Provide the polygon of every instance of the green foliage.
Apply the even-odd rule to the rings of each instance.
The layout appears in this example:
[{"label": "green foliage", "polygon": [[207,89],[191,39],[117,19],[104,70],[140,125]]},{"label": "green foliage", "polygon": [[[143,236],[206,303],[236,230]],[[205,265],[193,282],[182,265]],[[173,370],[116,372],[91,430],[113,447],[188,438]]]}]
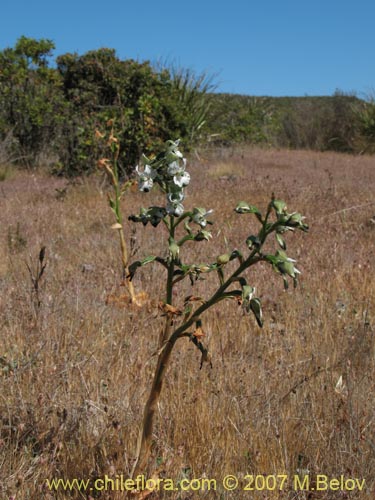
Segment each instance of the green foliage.
[{"label": "green foliage", "polygon": [[123,174],[129,174],[138,162],[142,151],[146,153],[160,150],[164,141],[171,136],[181,136],[187,145],[192,144],[204,123],[205,109],[205,94],[209,85],[203,78],[197,78],[190,72],[162,69],[158,72],[147,62],[141,63],[131,60],[120,60],[113,49],[99,49],[80,56],[76,54],[66,54],[57,58],[57,67],[62,79],[65,96],[70,105],[71,115],[67,124],[75,123],[76,135],[73,131],[63,134],[67,141],[73,142],[73,147],[69,144],[61,147],[61,151],[69,149],[69,172],[92,170],[97,152],[90,141],[96,128],[100,127],[101,122],[114,118],[116,125],[116,132],[120,142],[119,170]]},{"label": "green foliage", "polygon": [[360,101],[354,95],[346,95],[338,91],[333,96],[325,97],[280,98],[279,105],[280,128],[276,139],[277,145],[298,149],[309,149],[322,151],[331,150],[345,152],[350,152],[354,149],[352,142],[354,134],[354,110]]},{"label": "green foliage", "polygon": [[356,150],[361,153],[375,153],[375,99],[372,95],[368,100],[363,102],[354,108],[355,124],[356,128],[355,143]]},{"label": "green foliage", "polygon": [[157,70],[148,62],[139,63],[133,60],[120,60],[113,49],[104,48],[87,52],[82,55],[67,53],[56,58],[56,68],[48,67],[48,61],[55,46],[48,40],[39,40],[23,37],[16,43],[15,48],[7,48],[0,52],[0,141],[11,132],[14,138],[12,156],[28,166],[34,166],[42,154],[58,156],[54,172],[66,175],[75,175],[93,171],[99,154],[94,138],[94,131],[110,119],[115,119],[121,154],[118,159],[118,167],[121,175],[129,174],[138,162],[142,151],[148,152],[160,150],[167,137],[181,137],[187,147],[195,143],[201,136],[207,108],[205,95],[211,84],[205,76],[196,76],[192,71],[163,68]]},{"label": "green foliage", "polygon": [[69,160],[62,161],[64,168],[71,174],[87,171],[91,171],[94,167],[98,152],[93,145],[94,132],[104,122],[115,118],[120,144],[119,168],[123,173],[128,172],[138,161],[140,154],[140,148],[147,148],[148,143],[154,143],[157,138],[156,121],[158,117],[157,79],[148,63],[140,64],[134,61],[121,61],[112,49],[99,49],[80,56],[76,54],[66,54],[57,58],[57,68],[62,79],[65,98],[69,104],[69,115],[64,124],[65,131],[60,149],[62,156],[66,150]]},{"label": "green foliage", "polygon": [[211,107],[207,123],[207,128],[214,143],[229,145],[235,143],[266,144],[273,146],[298,149],[327,150],[350,152],[355,150],[353,139],[356,134],[356,111],[361,104],[360,100],[352,95],[347,95],[337,91],[333,96],[325,97],[257,97],[223,94],[211,94]]},{"label": "green foliage", "polygon": [[[211,105],[211,101],[208,96],[209,92],[212,92],[215,87],[213,83],[213,78],[204,73],[198,74],[189,69],[185,69],[171,65],[170,67],[162,68],[162,72],[166,77],[164,89],[165,93],[163,97],[164,113],[167,116],[170,130],[165,129],[165,139],[173,136],[182,138],[187,148],[192,145],[197,144],[205,138],[203,131],[207,122]],[[174,134],[170,134],[173,130]]]},{"label": "green foliage", "polygon": [[29,166],[36,163],[38,157],[53,140],[56,133],[56,118],[60,113],[63,105],[58,76],[54,70],[47,67],[47,60],[55,46],[51,41],[43,39],[39,41],[23,37],[17,42],[14,49],[8,48],[0,52],[0,136],[3,140],[10,132],[14,138],[11,154],[21,163]]},{"label": "green foliage", "polygon": [[226,145],[234,143],[270,144],[278,129],[278,121],[274,106],[270,98],[256,97],[226,94],[212,94],[210,102],[210,108],[207,120],[208,133],[214,143]]},{"label": "green foliage", "polygon": [[196,74],[190,70],[167,65],[157,68],[146,62],[119,59],[114,49],[106,48],[89,51],[82,55],[68,53],[58,56],[54,67],[48,66],[55,46],[51,40],[21,37],[13,47],[0,51],[0,143],[6,146],[6,156],[16,163],[31,167],[50,157],[54,163],[54,172],[63,175],[78,175],[92,172],[101,152],[94,140],[94,131],[110,119],[115,120],[120,149],[118,168],[121,177],[128,176],[139,162],[142,150],[146,154],[162,151],[164,142],[169,138],[182,140],[186,150],[208,141],[223,145],[238,143],[262,144],[293,148],[324,150],[374,152],[374,103],[361,101],[355,97],[337,92],[332,97],[277,98],[244,96],[212,93],[214,86],[206,73]]}]

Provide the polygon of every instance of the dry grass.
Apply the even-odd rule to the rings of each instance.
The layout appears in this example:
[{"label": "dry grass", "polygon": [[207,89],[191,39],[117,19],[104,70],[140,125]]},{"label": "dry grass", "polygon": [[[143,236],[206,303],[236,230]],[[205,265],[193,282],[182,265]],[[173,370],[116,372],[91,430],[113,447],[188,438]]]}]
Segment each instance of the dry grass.
[{"label": "dry grass", "polygon": [[[302,276],[299,289],[283,292],[282,282],[265,266],[251,272],[264,304],[265,326],[260,331],[252,318],[244,317],[234,303],[215,308],[203,319],[214,367],[199,369],[199,353],[187,339],[177,344],[159,408],[150,472],[161,463],[167,477],[205,477],[221,480],[225,474],[295,474],[297,469],[307,469],[313,474],[366,478],[365,492],[296,492],[291,490],[255,493],[254,498],[279,499],[374,498],[375,488],[375,345],[375,262],[374,258],[375,166],[374,158],[301,152],[251,150],[191,162],[192,185],[187,203],[214,209],[214,242],[197,245],[197,254],[188,258],[206,261],[205,255],[214,256],[243,244],[254,221],[248,216],[237,216],[232,210],[240,199],[265,207],[272,192],[306,215],[312,231],[307,235],[289,235],[289,254],[298,258]],[[19,173],[1,183],[0,308],[1,327],[0,340],[0,497],[22,499],[89,498],[83,495],[47,491],[45,478],[92,478],[129,473],[134,459],[137,432],[154,365],[153,353],[163,320],[153,302],[140,310],[130,309],[117,298],[126,291],[119,286],[121,269],[117,235],[110,227],[113,222],[101,184],[97,179],[66,186],[66,181]],[[150,267],[136,277],[135,286],[148,292],[156,302],[163,290],[162,268]],[[41,307],[37,308],[26,263],[34,265],[41,246],[46,245],[47,268],[40,284]],[[137,258],[162,248],[161,231],[136,226]],[[168,499],[208,498],[227,499],[250,498],[249,492],[225,493],[220,487],[215,494],[165,494]],[[130,194],[124,208],[125,213],[156,202],[157,195]],[[211,280],[199,284],[193,293],[207,295],[212,287]],[[341,375],[344,384],[340,391],[335,387]],[[192,293],[187,283],[181,295]],[[95,498],[114,498],[109,492]]]}]

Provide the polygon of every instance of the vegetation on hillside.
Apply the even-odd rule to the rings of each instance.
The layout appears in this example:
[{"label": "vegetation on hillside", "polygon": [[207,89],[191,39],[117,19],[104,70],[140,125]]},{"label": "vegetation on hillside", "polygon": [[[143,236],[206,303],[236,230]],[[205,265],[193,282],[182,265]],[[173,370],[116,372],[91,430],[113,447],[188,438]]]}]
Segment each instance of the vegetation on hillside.
[{"label": "vegetation on hillside", "polygon": [[362,119],[363,114],[369,111],[370,104],[360,100],[354,96],[336,92],[333,96],[297,97],[257,97],[227,94],[220,94],[212,95],[211,107],[207,121],[212,140],[217,143],[222,144],[244,143],[263,144],[294,149],[329,150],[344,152],[356,152],[355,139],[360,135],[365,135],[367,128]]},{"label": "vegetation on hillside", "polygon": [[281,98],[257,97],[213,93],[212,79],[205,74],[198,75],[188,69],[176,68],[167,65],[156,67],[149,62],[119,59],[114,49],[105,48],[89,51],[81,55],[68,53],[60,55],[51,63],[55,45],[51,40],[21,37],[12,48],[0,50],[0,158],[2,163],[12,162],[29,167],[41,164],[50,166],[55,173],[66,175],[89,173],[94,170],[96,161],[102,152],[94,138],[94,131],[109,120],[114,120],[120,143],[119,171],[123,174],[129,174],[140,159],[141,152],[159,151],[166,140],[180,138],[186,151],[197,145],[211,144],[230,145],[238,143],[257,144],[295,149],[332,150],[343,152],[373,152],[375,148],[374,118],[375,114],[375,100],[363,101],[354,96],[338,92],[328,97],[285,97]]},{"label": "vegetation on hillside", "polygon": [[181,138],[189,147],[199,140],[207,109],[205,93],[212,87],[203,75],[196,75],[187,70],[154,69],[150,63],[119,59],[114,50],[105,48],[88,52],[82,55],[68,53],[57,57],[55,68],[47,64],[55,45],[49,40],[37,40],[21,37],[13,48],[8,48],[0,52],[0,141],[6,144],[9,157],[24,165],[31,166],[52,157],[55,172],[71,175],[93,171],[99,154],[94,136],[96,129],[109,120],[114,120],[120,141],[119,169],[126,174],[138,161],[142,151],[158,150],[168,138]]}]

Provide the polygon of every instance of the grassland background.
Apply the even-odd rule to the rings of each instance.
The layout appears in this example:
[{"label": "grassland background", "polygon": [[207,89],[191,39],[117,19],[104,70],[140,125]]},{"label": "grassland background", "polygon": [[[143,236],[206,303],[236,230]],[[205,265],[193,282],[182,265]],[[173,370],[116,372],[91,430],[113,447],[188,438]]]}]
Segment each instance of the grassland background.
[{"label": "grassland background", "polygon": [[[188,248],[189,261],[203,261],[237,247],[242,248],[255,223],[250,216],[239,216],[232,210],[240,199],[265,208],[272,192],[287,202],[289,209],[304,213],[311,227],[310,234],[289,235],[288,254],[297,258],[302,274],[299,288],[284,293],[281,280],[266,265],[253,270],[248,280],[256,286],[264,305],[265,324],[262,330],[233,303],[218,306],[203,318],[214,367],[199,369],[199,354],[190,341],[181,341],[176,347],[158,410],[150,472],[161,467],[167,477],[205,477],[221,479],[225,474],[293,474],[300,468],[334,477],[340,475],[367,479],[365,492],[263,492],[257,498],[278,499],[375,498],[374,382],[375,378],[374,313],[375,159],[367,156],[357,157],[341,154],[244,148],[210,152],[188,159],[192,180],[186,206],[203,206],[214,209],[213,241]],[[156,303],[163,294],[163,272],[156,266],[136,275],[135,286],[148,292],[151,300],[143,309],[130,309],[123,300],[118,243],[106,197],[107,187],[99,176],[71,181],[49,177],[43,173],[9,170],[0,186],[0,375],[0,497],[21,499],[84,498],[88,497],[46,490],[45,478],[93,478],[119,474],[129,475],[134,458],[137,434],[155,360],[152,356],[163,321]],[[133,234],[135,259],[165,249],[162,231],[136,226]],[[47,267],[40,286],[41,307],[37,308],[26,263],[34,268],[41,246],[45,245]],[[158,194],[130,193],[123,206],[126,215],[158,201]],[[175,303],[188,294],[208,296],[213,284],[209,279],[192,287],[183,285]],[[250,498],[243,493],[208,492],[205,498]],[[203,498],[204,494],[167,494],[170,499]],[[342,375],[343,385],[340,390],[335,386]],[[115,498],[110,492],[97,498]]]}]

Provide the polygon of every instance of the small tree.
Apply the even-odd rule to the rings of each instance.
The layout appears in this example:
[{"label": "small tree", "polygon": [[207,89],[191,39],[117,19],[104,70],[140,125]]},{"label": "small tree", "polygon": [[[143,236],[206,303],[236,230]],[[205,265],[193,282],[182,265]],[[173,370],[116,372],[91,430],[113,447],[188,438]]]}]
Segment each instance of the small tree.
[{"label": "small tree", "polygon": [[[291,278],[296,286],[299,271],[295,266],[295,260],[288,257],[286,251],[285,233],[297,230],[307,231],[308,227],[304,222],[304,218],[300,213],[288,211],[285,203],[272,197],[264,216],[258,208],[243,201],[239,203],[235,209],[237,214],[253,214],[260,225],[259,231],[246,239],[246,255],[236,248],[230,253],[217,256],[211,262],[197,264],[185,262],[182,253],[184,245],[189,241],[198,243],[210,240],[213,234],[206,228],[212,223],[208,219],[212,211],[201,207],[186,211],[182,203],[185,197],[185,187],[190,183],[190,176],[186,169],[186,161],[179,149],[179,142],[168,141],[163,152],[153,159],[143,156],[144,170],[137,168],[140,191],[149,192],[155,184],[166,194],[166,205],[140,209],[140,214],[128,217],[134,222],[139,222],[157,227],[161,224],[167,228],[167,257],[152,255],[129,265],[129,278],[133,279],[136,269],[156,261],[165,269],[166,275],[165,299],[161,304],[165,317],[165,325],[159,339],[158,356],[151,389],[144,409],[143,420],[139,436],[136,462],[132,470],[133,477],[146,471],[150,453],[155,413],[173,348],[177,342],[183,338],[192,342],[201,353],[201,365],[210,360],[208,350],[204,342],[203,316],[206,311],[223,300],[235,300],[246,312],[254,315],[259,327],[263,325],[261,302],[252,283],[247,282],[246,271],[260,262],[267,262],[283,279],[286,289]],[[197,302],[195,297],[188,297],[177,306],[173,302],[174,290],[178,283],[188,278],[192,284],[209,274],[217,275],[218,285],[212,296]],[[264,250],[265,242],[274,234],[278,248],[275,253],[269,253]]]},{"label": "small tree", "polygon": [[7,48],[0,52],[0,135],[4,137],[11,132],[14,139],[12,146],[12,156],[25,165],[33,167],[41,153],[50,152],[52,143],[55,137],[59,117],[63,108],[63,96],[60,85],[60,79],[55,69],[48,67],[48,60],[54,48],[53,42],[45,39],[37,40],[21,36],[14,48]]}]

